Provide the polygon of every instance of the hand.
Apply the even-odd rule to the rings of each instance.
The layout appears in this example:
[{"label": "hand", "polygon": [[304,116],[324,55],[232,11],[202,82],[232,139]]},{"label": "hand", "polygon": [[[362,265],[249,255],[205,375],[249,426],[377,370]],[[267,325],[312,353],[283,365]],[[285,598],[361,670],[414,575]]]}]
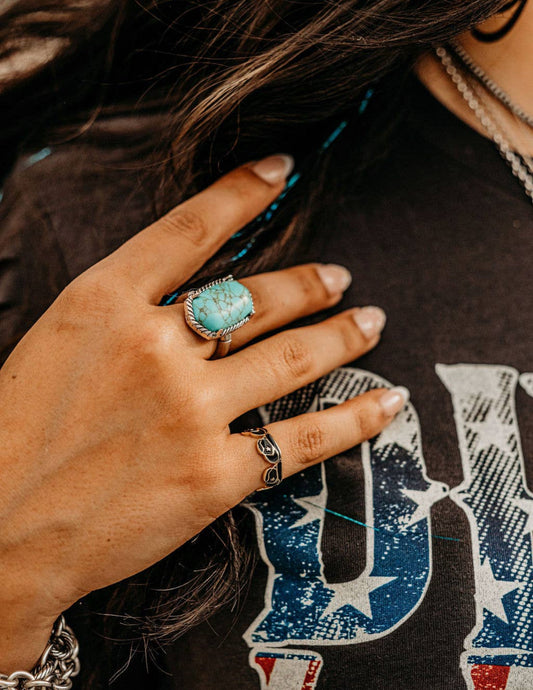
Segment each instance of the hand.
[{"label": "hand", "polygon": [[[257,488],[265,465],[252,439],[229,432],[228,424],[242,413],[283,396],[359,356],[377,344],[384,319],[379,309],[352,309],[317,324],[282,332],[247,347],[249,341],[296,319],[338,303],[350,279],[345,269],[336,266],[306,265],[244,279],[256,302],[256,315],[233,335],[234,353],[224,359],[209,361],[216,344],[198,337],[185,323],[182,304],[158,306],[162,297],[185,282],[238,229],[255,217],[282,190],[288,159],[273,156],[257,164],[240,167],[166,215],[74,280],[25,336],[0,371],[1,487],[0,491],[2,572],[1,601],[5,634],[0,646],[0,670],[8,673],[18,664],[32,665],[43,649],[55,617],[85,594],[128,577],[163,558]],[[406,402],[400,393],[375,390],[328,410],[270,424],[269,428],[282,450],[284,475],[290,475],[376,435]]]}]

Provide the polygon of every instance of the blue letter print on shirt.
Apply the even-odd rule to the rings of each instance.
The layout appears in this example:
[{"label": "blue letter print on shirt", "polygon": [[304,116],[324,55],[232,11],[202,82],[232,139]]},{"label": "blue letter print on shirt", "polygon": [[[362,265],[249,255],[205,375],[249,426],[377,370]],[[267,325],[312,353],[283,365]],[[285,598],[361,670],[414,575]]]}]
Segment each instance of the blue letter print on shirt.
[{"label": "blue letter print on shirt", "polygon": [[[306,641],[318,645],[366,642],[390,633],[412,614],[421,603],[431,577],[431,540],[429,511],[432,504],[447,495],[447,486],[427,479],[422,450],[418,419],[410,403],[382,434],[362,447],[366,512],[365,523],[374,528],[366,530],[367,557],[364,571],[352,581],[330,584],[325,580],[321,544],[327,497],[324,465],[312,467],[290,479],[263,500],[257,493],[249,504],[255,514],[261,555],[269,569],[264,610],[243,636],[249,645],[274,647]],[[261,409],[263,424],[342,402],[367,390],[390,385],[373,373],[350,368],[341,368],[312,385]],[[355,480],[355,473],[346,480]]]}]

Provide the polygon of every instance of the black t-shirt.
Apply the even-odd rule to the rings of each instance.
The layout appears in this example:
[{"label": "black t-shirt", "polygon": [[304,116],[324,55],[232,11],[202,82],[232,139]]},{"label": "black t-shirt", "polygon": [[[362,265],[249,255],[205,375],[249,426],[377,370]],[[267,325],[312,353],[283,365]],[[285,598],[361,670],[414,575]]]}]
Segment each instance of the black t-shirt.
[{"label": "black t-shirt", "polygon": [[[407,409],[376,439],[284,481],[279,488],[249,497],[249,530],[256,530],[259,561],[239,612],[223,610],[171,646],[165,659],[172,676],[162,682],[178,690],[252,690],[459,689],[524,690],[533,687],[533,494],[526,488],[533,480],[533,302],[530,285],[533,242],[533,211],[529,200],[492,144],[458,120],[413,79],[407,113],[385,162],[355,190],[344,184],[310,246],[302,250],[299,260],[344,263],[355,278],[339,309],[355,304],[375,304],[384,308],[389,318],[381,343],[365,357],[257,412],[263,423],[336,404],[374,386],[406,385],[412,393]],[[41,232],[49,233],[50,251],[60,255],[72,276],[84,267],[84,243],[94,243],[94,188],[89,196],[78,178],[66,189],[79,195],[78,209],[60,203],[64,194],[43,195],[43,182],[61,174],[63,150],[22,171],[22,162],[6,187],[5,227],[31,233],[28,208],[42,205]],[[100,211],[108,207],[117,228],[128,222],[132,233],[147,222],[147,197],[131,194],[131,180],[116,174],[114,195],[102,188],[97,199]],[[4,258],[4,280],[5,338],[16,321],[16,285],[24,277],[20,265],[42,271],[42,257],[18,258]],[[349,128],[335,151],[338,175],[348,181],[354,157]],[[150,148],[142,139],[127,155],[141,157]],[[122,184],[129,202],[117,211],[116,198]],[[22,203],[27,188],[32,190],[32,205]],[[79,247],[68,240],[76,227]]]}]

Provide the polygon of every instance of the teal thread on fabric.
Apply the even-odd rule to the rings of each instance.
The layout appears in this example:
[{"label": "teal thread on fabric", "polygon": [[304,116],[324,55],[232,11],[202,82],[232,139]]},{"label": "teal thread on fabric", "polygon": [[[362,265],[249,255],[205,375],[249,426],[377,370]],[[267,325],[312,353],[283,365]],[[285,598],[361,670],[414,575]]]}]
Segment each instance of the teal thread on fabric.
[{"label": "teal thread on fabric", "polygon": [[[327,513],[331,514],[335,516],[363,527],[377,531],[386,531],[395,534],[389,530],[383,530],[374,526],[359,521],[354,518],[350,517],[338,512],[318,505],[310,501],[304,499],[300,499],[305,503],[322,510]],[[462,540],[458,538],[436,535],[431,535],[433,539],[438,539],[457,542]]]},{"label": "teal thread on fabric", "polygon": [[27,157],[22,164],[22,166],[24,169],[28,168],[41,161],[48,157],[52,153],[52,149],[49,147],[45,147],[37,152]]},{"label": "teal thread on fabric", "polygon": [[347,125],[349,123],[345,120],[340,123],[327,139],[323,142],[322,146],[322,150],[326,150],[337,138]]},{"label": "teal thread on fabric", "polygon": [[[301,173],[296,170],[291,176],[286,183],[284,189],[265,211],[260,214],[244,228],[240,230],[231,237],[231,241],[250,233],[250,229],[267,222],[271,219],[283,200],[301,177]],[[327,150],[340,135],[348,125],[349,119],[343,119],[333,130],[321,144],[318,151],[318,158]],[[230,258],[230,262],[234,262],[244,257],[253,247],[262,232],[256,234],[251,236],[248,242],[240,251]],[[365,93],[357,111],[358,116],[362,115],[366,109],[375,90],[371,87]]]},{"label": "teal thread on fabric", "polygon": [[[276,198],[268,207],[245,226],[232,235],[227,244],[240,240],[244,240],[249,237],[245,244],[229,259],[229,263],[234,263],[246,256],[266,230],[266,224],[271,220],[282,204],[284,200],[302,176],[301,171],[294,171],[286,182],[284,188]],[[349,119],[343,119],[319,146],[317,156],[320,157],[338,138],[348,125]],[[365,111],[374,93],[374,87],[369,87],[365,93],[357,109],[357,116],[361,116]],[[159,306],[167,306],[173,304],[184,291],[179,289],[163,297]]]},{"label": "teal thread on fabric", "polygon": [[[35,153],[30,155],[21,163],[21,167],[24,169],[28,168],[39,162],[47,157],[52,153],[52,149],[49,147],[45,147]],[[3,189],[0,188],[0,204],[2,201],[4,196]]]}]

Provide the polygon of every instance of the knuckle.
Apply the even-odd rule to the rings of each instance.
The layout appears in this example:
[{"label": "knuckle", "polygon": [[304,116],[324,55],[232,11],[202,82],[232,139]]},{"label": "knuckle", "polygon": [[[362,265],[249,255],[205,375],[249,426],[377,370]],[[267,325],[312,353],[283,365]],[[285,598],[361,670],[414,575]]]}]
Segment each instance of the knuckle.
[{"label": "knuckle", "polygon": [[224,181],[225,188],[229,194],[233,197],[234,203],[239,206],[249,206],[251,201],[250,196],[250,192],[254,184],[258,186],[261,182],[258,177],[245,168],[237,168],[228,175]]},{"label": "knuckle", "polygon": [[181,462],[172,464],[165,473],[166,483],[186,493],[190,498],[191,502],[197,501],[207,493],[216,488],[216,480],[215,471],[212,464],[209,460],[207,450],[203,449],[204,452],[190,453],[188,457]]},{"label": "knuckle", "polygon": [[376,435],[383,427],[384,418],[381,408],[376,402],[376,396],[371,393],[367,393],[356,399],[351,406],[351,417],[354,428],[354,435],[357,435],[361,442],[369,439]]},{"label": "knuckle", "polygon": [[205,219],[199,214],[187,208],[177,208],[162,218],[159,222],[161,228],[167,231],[174,236],[181,237],[195,245],[201,245],[205,243],[209,235],[209,230]]},{"label": "knuckle", "polygon": [[318,424],[312,423],[302,427],[297,434],[295,446],[296,460],[299,464],[306,465],[312,463],[318,460],[322,457],[324,448],[324,431]]},{"label": "knuckle", "polygon": [[320,278],[314,265],[300,268],[296,271],[296,278],[299,290],[305,301],[313,303],[319,301],[321,302],[328,299],[328,294],[324,285]]},{"label": "knuckle", "polygon": [[285,369],[288,370],[290,376],[297,379],[300,379],[308,375],[313,370],[313,357],[309,348],[305,345],[297,338],[293,336],[286,339],[281,350],[281,360]]},{"label": "knuckle", "polygon": [[175,351],[175,334],[171,328],[153,320],[146,319],[142,324],[137,324],[137,328],[130,328],[122,335],[131,351],[145,359],[160,360],[166,359],[167,355],[172,356],[172,352]]},{"label": "knuckle", "polygon": [[340,342],[343,353],[347,356],[358,355],[361,351],[362,341],[362,337],[352,317],[343,314],[333,320],[337,335]]},{"label": "knuckle", "polygon": [[111,310],[116,296],[116,291],[111,285],[106,275],[103,271],[89,270],[76,278],[68,285],[64,289],[59,296],[58,301],[64,311],[69,312],[80,313],[86,316],[91,313],[106,312]]},{"label": "knuckle", "polygon": [[185,490],[191,501],[196,515],[201,516],[209,523],[231,508],[235,503],[228,498],[227,486],[228,482],[226,469],[220,461],[219,455],[224,452],[223,444],[217,444],[218,454],[213,454],[213,448],[205,448],[203,452],[193,457],[185,473],[181,470],[176,480],[181,491]]},{"label": "knuckle", "polygon": [[362,411],[360,404],[352,404],[351,415],[351,423],[354,437],[363,440],[370,437],[366,435],[369,431],[368,416]]},{"label": "knuckle", "polygon": [[182,466],[179,472],[179,483],[182,487],[185,486],[191,489],[190,494],[197,497],[199,494],[208,493],[215,488],[217,479],[215,469],[212,463],[208,462],[205,457],[197,457],[195,462],[190,464],[185,470]]},{"label": "knuckle", "polygon": [[196,387],[193,392],[191,392],[187,406],[187,417],[191,425],[195,426],[200,425],[205,427],[206,421],[213,417],[213,412],[217,407],[218,402],[215,398],[215,391],[212,387],[206,386]]}]

